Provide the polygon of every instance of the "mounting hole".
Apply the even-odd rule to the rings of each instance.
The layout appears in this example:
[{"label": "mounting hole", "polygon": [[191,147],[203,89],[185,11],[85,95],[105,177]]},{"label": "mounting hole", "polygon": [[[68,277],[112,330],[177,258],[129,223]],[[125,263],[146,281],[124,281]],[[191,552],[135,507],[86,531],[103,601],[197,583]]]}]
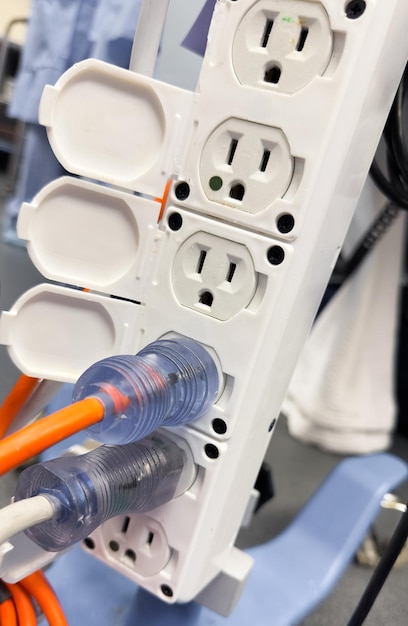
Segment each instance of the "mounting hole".
[{"label": "mounting hole", "polygon": [[245,194],[245,188],[243,184],[239,183],[236,183],[232,185],[230,189],[229,196],[233,199],[240,201],[242,201]]},{"label": "mounting hole", "polygon": [[212,425],[213,429],[217,434],[222,435],[226,433],[227,431],[227,425],[226,423],[223,419],[217,418],[213,420]]},{"label": "mounting hole", "polygon": [[172,597],[173,595],[173,591],[170,586],[169,586],[165,584],[161,585],[161,590],[164,596],[165,595],[167,597]]},{"label": "mounting hole", "polygon": [[270,264],[275,265],[279,265],[283,262],[285,258],[285,254],[284,249],[280,246],[273,246],[268,249],[267,254],[267,258]]},{"label": "mounting hole", "polygon": [[182,216],[178,213],[173,213],[169,215],[168,222],[169,228],[174,231],[178,231],[182,226],[183,222],[183,220]]},{"label": "mounting hole", "polygon": [[276,65],[272,65],[267,68],[264,75],[264,82],[270,83],[272,84],[276,84],[279,82],[281,75],[281,69],[280,67]]},{"label": "mounting hole", "polygon": [[86,547],[91,550],[95,549],[95,543],[93,539],[89,537],[86,537],[83,542]]},{"label": "mounting hole", "polygon": [[205,453],[208,458],[213,459],[217,459],[219,456],[219,451],[217,447],[213,444],[206,444],[205,448]]},{"label": "mounting hole", "polygon": [[362,16],[366,9],[366,4],[365,0],[352,0],[347,3],[345,9],[346,17],[350,19],[357,19]]},{"label": "mounting hole", "polygon": [[213,294],[209,291],[203,291],[199,296],[199,303],[209,307],[211,307],[213,303],[214,298]]},{"label": "mounting hole", "polygon": [[118,552],[120,548],[120,546],[118,542],[114,540],[111,540],[109,543],[109,548],[114,552]]},{"label": "mounting hole", "polygon": [[209,182],[209,186],[212,191],[218,191],[222,188],[223,184],[223,181],[221,177],[217,176],[214,176],[210,178]]},{"label": "mounting hole", "polygon": [[175,187],[175,194],[177,199],[181,201],[185,200],[189,197],[190,193],[190,187],[188,183],[184,181],[183,182],[179,182]]},{"label": "mounting hole", "polygon": [[276,419],[273,419],[269,427],[268,432],[271,432],[273,429],[276,423]]},{"label": "mounting hole", "polygon": [[294,217],[290,214],[283,214],[278,218],[277,223],[277,227],[280,233],[285,234],[286,234],[292,231],[294,227],[295,223]]}]

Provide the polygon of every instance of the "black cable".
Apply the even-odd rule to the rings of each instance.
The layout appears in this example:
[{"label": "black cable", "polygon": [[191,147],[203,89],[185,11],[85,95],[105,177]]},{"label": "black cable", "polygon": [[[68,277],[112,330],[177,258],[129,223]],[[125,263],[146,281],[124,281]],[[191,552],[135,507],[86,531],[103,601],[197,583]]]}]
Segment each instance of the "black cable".
[{"label": "black cable", "polygon": [[347,626],[359,626],[363,624],[394,564],[406,542],[408,535],[408,507],[400,521],[393,535],[387,548],[375,570]]},{"label": "black cable", "polygon": [[8,589],[2,580],[0,580],[0,604],[7,601],[11,598],[11,595]]},{"label": "black cable", "polygon": [[343,284],[358,268],[368,253],[385,233],[399,214],[400,209],[408,211],[408,152],[404,129],[404,109],[406,97],[408,90],[408,72],[406,68],[395,97],[384,129],[382,141],[385,148],[385,159],[386,167],[384,171],[380,166],[377,158],[375,158],[370,169],[370,174],[377,187],[389,202],[361,240],[351,258],[346,261],[340,257],[332,276],[331,285],[335,290]]}]

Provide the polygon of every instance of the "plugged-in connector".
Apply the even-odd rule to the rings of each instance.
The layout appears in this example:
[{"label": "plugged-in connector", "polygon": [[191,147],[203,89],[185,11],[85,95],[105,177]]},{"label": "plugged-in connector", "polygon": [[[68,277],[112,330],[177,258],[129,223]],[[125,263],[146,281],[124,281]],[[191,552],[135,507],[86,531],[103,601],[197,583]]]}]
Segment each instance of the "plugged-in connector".
[{"label": "plugged-in connector", "polygon": [[44,496],[55,509],[53,517],[26,530],[26,534],[43,549],[56,552],[67,549],[75,543],[84,539],[103,522],[121,514],[150,511],[180,494],[179,483],[184,484],[183,469],[191,477],[191,458],[171,439],[162,434],[155,434],[141,441],[123,446],[102,446],[84,455],[73,457],[56,459],[29,467],[20,475],[15,496],[16,502],[37,495]]},{"label": "plugged-in connector", "polygon": [[149,345],[136,355],[125,355],[110,357],[99,362],[92,366],[78,379],[73,392],[74,402],[93,396],[99,397],[106,407],[105,417],[87,430],[91,437],[104,443],[127,443],[141,438],[154,431],[161,425],[174,426],[190,422],[204,414],[216,399],[219,387],[219,377],[217,367],[209,353],[201,344],[187,338],[162,339]]}]

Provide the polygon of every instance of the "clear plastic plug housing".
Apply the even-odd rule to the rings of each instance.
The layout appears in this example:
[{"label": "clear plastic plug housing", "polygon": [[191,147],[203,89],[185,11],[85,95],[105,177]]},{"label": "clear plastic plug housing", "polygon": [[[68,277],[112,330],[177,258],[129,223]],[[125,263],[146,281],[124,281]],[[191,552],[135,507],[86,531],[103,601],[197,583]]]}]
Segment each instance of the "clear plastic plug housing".
[{"label": "clear plastic plug housing", "polygon": [[92,396],[97,396],[105,403],[105,416],[103,420],[91,427],[87,431],[92,438],[100,442],[122,444],[141,439],[161,426],[175,426],[193,421],[208,411],[216,398],[219,387],[219,378],[216,364],[206,349],[196,341],[186,338],[177,338],[156,341],[146,347],[136,355],[113,356],[96,363],[83,373],[74,387],[73,400],[77,401]]},{"label": "clear plastic plug housing", "polygon": [[161,433],[155,434],[140,441],[121,446],[102,446],[84,455],[56,459],[32,466],[23,471],[19,478],[15,495],[16,501],[39,495],[47,497],[55,508],[55,518],[32,527],[26,531],[26,535],[45,550],[57,552],[63,550],[84,539],[104,521],[121,514],[149,511],[172,499],[176,492],[186,460],[184,452],[171,440]]}]

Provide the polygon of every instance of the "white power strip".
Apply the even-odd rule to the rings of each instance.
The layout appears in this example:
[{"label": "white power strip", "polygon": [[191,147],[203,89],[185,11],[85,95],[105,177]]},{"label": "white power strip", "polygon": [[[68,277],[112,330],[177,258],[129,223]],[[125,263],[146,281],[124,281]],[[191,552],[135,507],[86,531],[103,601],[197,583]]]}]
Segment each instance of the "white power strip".
[{"label": "white power strip", "polygon": [[[252,496],[252,490],[288,384],[343,241],[408,56],[408,5],[406,0],[322,0],[218,0],[196,94],[95,61],[81,62],[45,91],[40,111],[54,151],[68,171],[115,185],[114,190],[67,177],[46,187],[21,213],[19,228],[34,262],[47,278],[91,289],[89,293],[45,284],[25,294],[1,320],[0,337],[23,372],[43,378],[74,381],[92,362],[115,353],[136,353],[141,347],[169,333],[186,335],[215,350],[224,372],[224,391],[209,413],[191,425],[174,429],[191,447],[199,472],[190,491],[146,515],[114,518],[94,532],[88,548],[94,555],[168,602],[196,599],[225,615],[232,609],[251,567],[250,557],[234,548],[234,541]],[[161,195],[169,177],[172,187],[162,212],[153,198]],[[151,198],[129,194],[135,190]]]}]

